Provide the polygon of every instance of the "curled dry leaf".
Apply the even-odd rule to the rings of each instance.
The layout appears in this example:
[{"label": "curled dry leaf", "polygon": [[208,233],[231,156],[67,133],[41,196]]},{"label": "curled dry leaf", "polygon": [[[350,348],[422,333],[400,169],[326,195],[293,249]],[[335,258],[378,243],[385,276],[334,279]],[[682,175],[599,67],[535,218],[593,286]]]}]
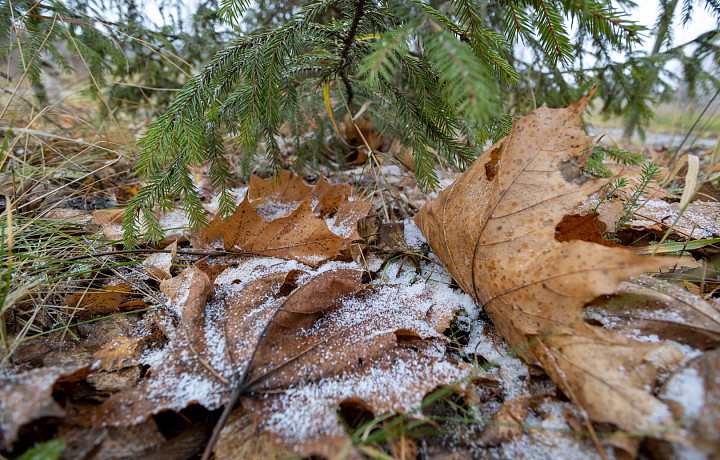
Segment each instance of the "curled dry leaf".
[{"label": "curled dry leaf", "polygon": [[142,266],[146,273],[152,278],[160,281],[170,279],[172,275],[169,270],[172,266],[172,262],[177,252],[177,240],[164,249],[172,252],[168,253],[154,253],[147,257],[143,262]]},{"label": "curled dry leaf", "polygon": [[670,340],[702,350],[717,348],[720,343],[720,310],[714,300],[708,301],[699,295],[693,294],[676,284],[666,281],[657,280],[647,276],[642,276],[633,282],[622,282],[614,296],[598,298],[586,308],[585,317],[600,323],[608,329],[622,333],[630,338],[638,336],[656,340]]},{"label": "curled dry leaf", "polygon": [[[280,179],[263,179],[253,178],[245,198],[236,209],[233,215],[226,219],[216,217],[201,235],[201,242],[208,247],[220,246],[229,251],[250,252],[257,255],[278,257],[296,260],[313,267],[325,261],[341,258],[343,251],[347,251],[353,240],[359,238],[356,228],[358,220],[369,213],[371,204],[360,201],[349,201],[352,190],[348,184],[331,185],[321,177],[315,187],[306,186],[300,177],[286,171],[279,173]],[[334,216],[324,219],[318,216],[325,216],[334,211]]]},{"label": "curled dry leaf", "polygon": [[[656,382],[657,369],[654,354],[663,348],[659,345],[630,344],[620,335],[585,325],[582,316],[582,307],[597,296],[614,292],[618,282],[633,275],[652,270],[662,265],[657,259],[633,255],[630,251],[578,240],[560,241],[556,240],[556,228],[566,215],[573,214],[579,203],[602,187],[606,181],[583,176],[580,169],[587,157],[591,138],[585,134],[581,117],[592,92],[566,109],[541,108],[515,123],[508,136],[482,154],[463,175],[422,208],[415,219],[435,253],[461,287],[485,308],[499,332],[519,351],[531,349],[522,356],[529,361],[538,360],[553,379],[569,396],[587,410],[593,420],[610,422],[629,430],[645,429],[669,422],[671,417],[665,406],[648,391]],[[646,368],[638,374],[632,367],[641,365]],[[676,363],[677,353],[667,358]]]}]

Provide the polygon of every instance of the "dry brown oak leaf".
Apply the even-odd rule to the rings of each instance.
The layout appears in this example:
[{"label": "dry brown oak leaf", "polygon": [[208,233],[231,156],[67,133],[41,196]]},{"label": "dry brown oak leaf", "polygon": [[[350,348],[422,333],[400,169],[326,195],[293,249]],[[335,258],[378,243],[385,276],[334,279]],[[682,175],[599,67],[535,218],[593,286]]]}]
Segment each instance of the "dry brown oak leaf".
[{"label": "dry brown oak leaf", "polygon": [[440,332],[448,326],[451,315],[441,296],[435,296],[432,283],[412,291],[391,286],[375,290],[361,283],[361,271],[336,267],[314,272],[296,262],[265,258],[243,260],[228,268],[211,283],[207,275],[196,267],[187,268],[181,275],[160,284],[169,306],[180,318],[169,343],[146,363],[152,366],[150,377],[135,387],[122,390],[74,422],[81,425],[116,426],[140,423],[151,415],[166,410],[180,410],[196,402],[211,410],[227,403],[233,388],[232,382],[237,375],[244,375],[247,390],[241,397],[242,405],[254,423],[279,445],[291,448],[296,454],[335,457],[350,443],[334,409],[345,403],[357,404],[379,415],[389,412],[405,412],[419,406],[425,395],[437,387],[454,383],[471,372],[468,366],[448,361],[443,357],[444,340]]},{"label": "dry brown oak leaf", "polygon": [[573,214],[579,203],[602,187],[607,181],[582,176],[581,172],[592,138],[585,135],[581,117],[592,92],[566,109],[550,109],[544,106],[515,123],[508,136],[483,153],[463,175],[422,208],[415,219],[435,253],[462,288],[485,308],[497,329],[516,350],[531,350],[521,355],[527,360],[539,362],[569,397],[586,409],[593,420],[613,423],[626,430],[656,428],[671,421],[669,409],[647,391],[655,385],[658,368],[670,368],[683,358],[676,348],[638,343],[617,334],[583,324],[582,307],[599,295],[612,293],[620,281],[633,275],[653,270],[662,265],[658,260],[635,255],[623,248],[614,248],[579,240],[561,242],[556,239],[556,228],[566,215]]},{"label": "dry brown oak leaf", "polygon": [[352,187],[348,184],[329,184],[322,176],[314,187],[305,184],[301,177],[287,171],[279,171],[276,178],[263,179],[253,176],[246,195],[231,217],[224,219],[217,216],[201,235],[201,242],[206,246],[221,246],[228,251],[250,252],[257,255],[278,257],[296,260],[314,268],[324,261],[342,258],[343,251],[347,251],[352,241],[359,238],[357,231],[357,221],[369,212],[371,204],[361,201],[352,201]]}]

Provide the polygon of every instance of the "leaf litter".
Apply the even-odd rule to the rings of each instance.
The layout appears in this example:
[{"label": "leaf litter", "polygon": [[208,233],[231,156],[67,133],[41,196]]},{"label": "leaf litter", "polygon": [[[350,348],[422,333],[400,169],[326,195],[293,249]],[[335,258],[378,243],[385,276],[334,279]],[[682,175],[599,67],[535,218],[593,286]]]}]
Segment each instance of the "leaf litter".
[{"label": "leaf litter", "polygon": [[[719,331],[716,305],[673,285],[652,280],[619,284],[623,279],[667,265],[666,261],[637,256],[624,249],[597,245],[593,225],[582,231],[561,229],[558,224],[605,183],[579,175],[587,143],[579,117],[589,96],[567,109],[540,109],[517,123],[508,137],[489,149],[461,177],[442,176],[446,189],[432,196],[415,219],[379,223],[370,233],[360,230],[371,208],[388,211],[379,194],[374,194],[373,205],[358,199],[349,184],[331,184],[321,176],[313,187],[294,174],[282,171],[281,180],[253,178],[230,218],[217,217],[199,238],[190,235],[196,250],[224,249],[232,254],[187,264],[178,274],[176,253],[152,255],[144,264],[145,276],[160,282],[160,307],[137,318],[133,331],[97,342],[82,365],[44,374],[37,369],[4,372],[0,393],[4,414],[17,410],[19,419],[2,419],[3,446],[9,450],[22,429],[49,415],[60,421],[60,434],[76,440],[73,452],[90,452],[82,444],[103,445],[99,437],[142,436],[130,428],[148,426],[147,437],[132,454],[151,457],[184,441],[154,436],[157,418],[199,407],[212,411],[229,403],[234,389],[241,388],[240,404],[221,433],[215,451],[217,458],[257,458],[308,455],[357,457],[360,453],[337,412],[352,406],[376,417],[406,413],[409,421],[429,420],[447,410],[424,399],[431,391],[449,385],[476,418],[475,424],[446,422],[444,431],[428,437],[424,445],[403,436],[403,449],[442,459],[449,451],[484,458],[587,458],[637,454],[642,436],[623,436],[623,432],[643,431],[666,452],[701,458],[718,447],[716,350]],[[379,178],[396,191],[402,205],[412,209],[429,198],[410,186],[396,166],[381,166]],[[56,401],[54,394],[68,381],[87,382],[104,395],[92,404]],[[185,450],[201,448],[209,434],[191,427]],[[100,458],[119,458],[130,453],[108,442]],[[116,217],[99,213],[94,220],[108,231]],[[450,329],[465,337],[460,345],[447,337]],[[601,446],[592,442],[594,429],[605,433]],[[399,254],[395,259],[371,250],[374,246]],[[23,411],[14,402],[20,398],[30,402]]]}]

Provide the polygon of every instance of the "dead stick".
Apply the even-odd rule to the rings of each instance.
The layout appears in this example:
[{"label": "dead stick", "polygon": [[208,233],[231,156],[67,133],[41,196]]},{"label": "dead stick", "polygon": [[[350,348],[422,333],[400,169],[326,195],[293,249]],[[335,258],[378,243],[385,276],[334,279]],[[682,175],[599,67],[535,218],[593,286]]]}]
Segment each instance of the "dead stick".
[{"label": "dead stick", "polygon": [[[66,262],[96,257],[130,254],[157,253],[171,253],[171,250],[163,249],[133,249],[131,250],[121,250],[101,252],[81,255],[65,259]],[[249,255],[241,252],[215,251],[195,251],[178,249],[175,253],[183,255],[192,255],[214,257],[212,256],[233,255]]]}]

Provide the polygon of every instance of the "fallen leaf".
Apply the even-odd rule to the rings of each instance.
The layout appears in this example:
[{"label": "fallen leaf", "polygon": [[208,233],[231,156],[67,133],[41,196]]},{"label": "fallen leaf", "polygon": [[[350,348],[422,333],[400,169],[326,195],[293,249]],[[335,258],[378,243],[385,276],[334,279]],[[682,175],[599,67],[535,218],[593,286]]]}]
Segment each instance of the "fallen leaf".
[{"label": "fallen leaf", "polygon": [[121,306],[130,298],[130,294],[132,290],[131,286],[123,282],[107,284],[102,290],[80,289],[64,298],[67,305],[68,313],[81,317],[116,313],[123,310]]},{"label": "fallen leaf", "polygon": [[69,376],[78,371],[78,368],[66,367],[42,367],[12,375],[0,376],[0,446],[4,450],[11,450],[20,429],[26,424],[43,417],[56,417],[61,418],[65,416],[65,412],[52,397],[53,389],[56,382],[60,377]]},{"label": "fallen leaf", "polygon": [[219,274],[209,295],[207,277],[195,267],[164,283],[163,290],[173,311],[181,318],[167,347],[146,363],[152,366],[150,378],[136,387],[120,391],[95,408],[90,418],[78,419],[76,423],[120,425],[136,423],[162,410],[180,410],[196,402],[211,410],[226,404],[237,376],[244,375],[246,390],[241,399],[252,420],[276,442],[302,455],[336,456],[349,441],[334,409],[347,401],[359,401],[376,415],[392,412],[404,412],[417,408],[426,394],[438,386],[451,384],[470,373],[469,366],[450,362],[444,358],[444,339],[438,331],[446,327],[453,308],[450,289],[420,282],[410,290],[391,285],[374,291],[360,282],[362,271],[327,267],[315,272],[298,262],[264,258],[254,258],[243,261]]},{"label": "fallen leaf", "polygon": [[87,382],[100,392],[112,393],[134,385],[140,380],[142,373],[141,366],[135,365],[111,371],[95,371],[86,378]]},{"label": "fallen leaf", "polygon": [[170,279],[172,275],[169,270],[172,266],[172,261],[177,251],[177,240],[164,249],[172,252],[168,253],[156,253],[149,256],[144,260],[142,266],[146,273],[152,278],[160,281]]},{"label": "fallen leaf", "polygon": [[[371,204],[360,201],[348,201],[349,186],[331,186],[322,179],[315,188],[305,185],[298,176],[285,172],[280,174],[281,183],[270,179],[253,179],[244,199],[236,209],[233,215],[226,219],[216,217],[203,232],[200,237],[203,244],[208,247],[220,246],[229,251],[249,252],[258,255],[293,259],[314,267],[325,261],[341,258],[354,239],[358,239],[357,221],[369,212]],[[328,214],[330,206],[337,206],[337,212],[330,220],[320,218],[316,214]]]},{"label": "fallen leaf", "polygon": [[142,337],[136,337],[132,338],[126,337],[119,337],[111,341],[106,344],[92,356],[94,360],[93,368],[106,371],[110,371],[121,368],[135,357],[138,350],[138,346],[146,339]]},{"label": "fallen leaf", "polygon": [[128,458],[149,458],[144,454],[154,448],[163,445],[166,441],[157,424],[152,418],[142,423],[131,426],[96,428],[81,428],[70,425],[64,425],[59,428],[56,438],[65,440],[66,445],[61,458],[72,459],[90,458],[100,460],[106,460]]},{"label": "fallen leaf", "polygon": [[643,337],[647,340],[670,340],[702,350],[717,348],[720,343],[720,311],[717,306],[705,300],[702,296],[690,293],[682,287],[667,281],[656,280],[648,276],[641,276],[633,282],[624,282],[620,284],[614,296],[597,299],[585,309],[585,317],[598,322],[608,329],[619,332],[629,337]]},{"label": "fallen leaf", "polygon": [[532,397],[520,396],[505,402],[498,412],[493,416],[481,434],[479,441],[480,445],[485,446],[489,446],[501,444],[518,438],[523,435],[525,429],[524,425],[530,403]]},{"label": "fallen leaf", "polygon": [[[422,208],[415,219],[433,250],[460,286],[485,308],[499,333],[519,352],[528,361],[539,361],[558,386],[575,402],[586,409],[593,420],[614,423],[628,430],[656,428],[672,421],[668,409],[651,393],[660,369],[680,362],[679,352],[668,356],[668,364],[648,358],[663,350],[663,346],[629,341],[620,335],[583,324],[582,307],[597,296],[614,292],[619,282],[633,275],[652,270],[662,265],[658,260],[635,255],[623,248],[613,248],[578,240],[562,242],[556,239],[556,228],[566,215],[573,214],[581,202],[601,188],[607,181],[583,176],[580,170],[592,139],[585,134],[581,116],[592,92],[565,110],[542,107],[515,123],[508,136],[482,154],[462,176]],[[633,367],[643,364],[642,371]]]},{"label": "fallen leaf", "polygon": [[262,460],[286,458],[293,457],[294,453],[291,447],[286,446],[276,440],[270,432],[258,432],[256,425],[241,407],[232,412],[221,434],[214,452],[216,460]]}]

